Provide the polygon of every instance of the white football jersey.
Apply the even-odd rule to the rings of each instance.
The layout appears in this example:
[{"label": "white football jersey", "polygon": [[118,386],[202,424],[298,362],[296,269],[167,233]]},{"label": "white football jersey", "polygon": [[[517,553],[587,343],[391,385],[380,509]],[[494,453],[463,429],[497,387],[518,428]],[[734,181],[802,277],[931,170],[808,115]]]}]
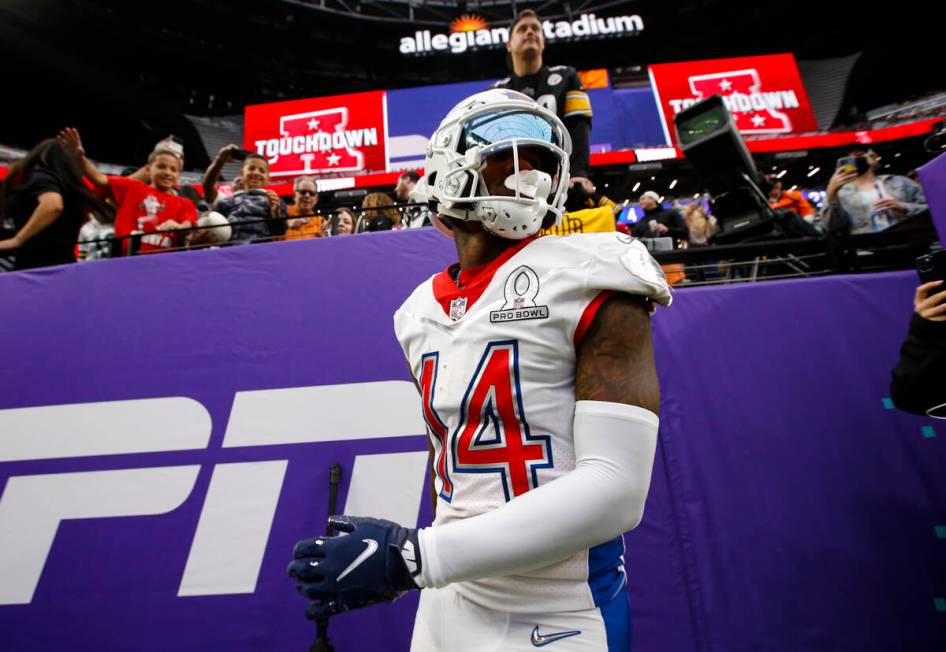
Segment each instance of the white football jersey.
[{"label": "white football jersey", "polygon": [[[453,275],[449,269],[421,283],[395,314],[395,330],[411,369],[421,388],[424,416],[434,448],[434,481],[438,497],[434,527],[488,512],[538,486],[555,480],[576,467],[572,426],[575,407],[576,348],[602,302],[615,291],[645,296],[667,307],[672,297],[661,269],[642,244],[621,233],[594,233],[529,239],[516,244],[488,264]],[[488,608],[511,613],[572,611],[592,608],[606,602],[625,586],[622,537],[579,553],[567,559],[522,575],[489,578],[452,585],[467,599]]]}]

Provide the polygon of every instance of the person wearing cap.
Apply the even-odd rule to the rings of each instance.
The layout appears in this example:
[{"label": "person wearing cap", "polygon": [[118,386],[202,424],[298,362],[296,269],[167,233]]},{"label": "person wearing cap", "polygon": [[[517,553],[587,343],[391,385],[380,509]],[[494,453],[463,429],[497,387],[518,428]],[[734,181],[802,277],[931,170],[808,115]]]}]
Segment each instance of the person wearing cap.
[{"label": "person wearing cap", "polygon": [[673,239],[675,247],[678,242],[688,240],[689,232],[686,223],[678,211],[672,208],[664,209],[660,203],[660,197],[655,191],[646,191],[640,197],[639,204],[645,214],[632,228],[632,235],[641,238],[648,238],[669,237]]}]

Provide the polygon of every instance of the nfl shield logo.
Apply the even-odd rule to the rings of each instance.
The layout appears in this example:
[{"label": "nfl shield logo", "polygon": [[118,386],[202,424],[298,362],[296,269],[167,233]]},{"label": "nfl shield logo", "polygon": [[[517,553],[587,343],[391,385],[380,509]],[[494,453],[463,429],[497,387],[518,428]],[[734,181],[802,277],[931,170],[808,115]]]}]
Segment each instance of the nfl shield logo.
[{"label": "nfl shield logo", "polygon": [[513,304],[513,308],[516,309],[522,309],[525,303],[525,299],[523,297],[519,297],[517,298],[516,298]]},{"label": "nfl shield logo", "polygon": [[463,297],[460,297],[451,301],[449,316],[454,321],[458,320],[465,314],[467,305],[467,298]]}]

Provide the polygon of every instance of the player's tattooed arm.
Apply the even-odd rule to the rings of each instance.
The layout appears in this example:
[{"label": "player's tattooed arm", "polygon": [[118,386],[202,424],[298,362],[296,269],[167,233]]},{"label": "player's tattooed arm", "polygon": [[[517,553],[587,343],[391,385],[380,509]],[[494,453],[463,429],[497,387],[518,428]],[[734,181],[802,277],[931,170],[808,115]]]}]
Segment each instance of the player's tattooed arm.
[{"label": "player's tattooed arm", "polygon": [[659,387],[653,355],[650,317],[648,301],[642,297],[625,294],[618,294],[603,302],[577,350],[576,400],[606,401],[638,406],[657,414],[659,409]]},{"label": "player's tattooed arm", "polygon": [[[429,491],[432,509],[434,517],[436,516],[437,498],[437,494],[435,486],[434,457],[434,449],[430,433],[428,432],[428,436],[427,440],[429,453],[428,467],[430,471],[430,482]],[[409,375],[412,381],[417,389],[418,393],[422,395],[421,389],[419,383],[415,377],[409,361],[405,359]]]}]

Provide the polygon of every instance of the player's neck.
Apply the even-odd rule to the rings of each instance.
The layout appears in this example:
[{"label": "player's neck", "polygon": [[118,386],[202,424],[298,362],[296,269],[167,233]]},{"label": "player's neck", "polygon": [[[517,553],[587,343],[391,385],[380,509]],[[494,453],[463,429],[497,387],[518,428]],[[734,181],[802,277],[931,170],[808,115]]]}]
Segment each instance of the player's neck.
[{"label": "player's neck", "polygon": [[485,231],[467,232],[454,230],[455,242],[458,254],[460,269],[465,270],[485,264],[493,260],[510,247],[515,245],[517,241],[497,237]]},{"label": "player's neck", "polygon": [[528,75],[536,74],[542,66],[542,58],[540,54],[539,56],[527,59],[522,57],[513,57],[513,69],[516,76],[520,77]]}]

